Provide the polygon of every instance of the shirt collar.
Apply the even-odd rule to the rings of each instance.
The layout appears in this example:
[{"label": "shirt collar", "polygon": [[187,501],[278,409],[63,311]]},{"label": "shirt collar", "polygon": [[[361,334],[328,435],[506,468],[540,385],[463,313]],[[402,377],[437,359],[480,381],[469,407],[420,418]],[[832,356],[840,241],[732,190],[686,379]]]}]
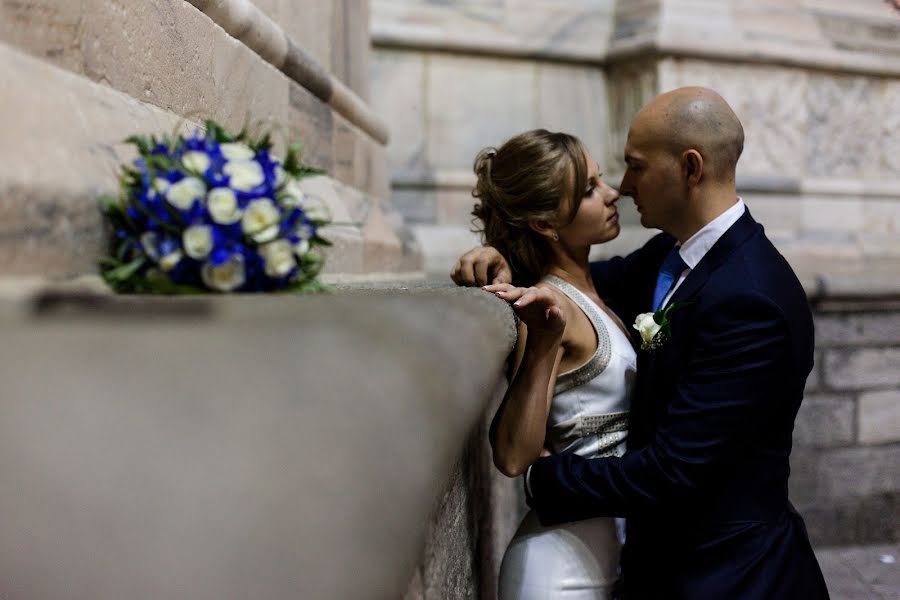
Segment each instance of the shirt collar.
[{"label": "shirt collar", "polygon": [[679,254],[690,269],[694,269],[699,262],[712,247],[733,224],[738,221],[745,211],[745,204],[739,196],[735,204],[701,229],[685,242],[679,249]]}]

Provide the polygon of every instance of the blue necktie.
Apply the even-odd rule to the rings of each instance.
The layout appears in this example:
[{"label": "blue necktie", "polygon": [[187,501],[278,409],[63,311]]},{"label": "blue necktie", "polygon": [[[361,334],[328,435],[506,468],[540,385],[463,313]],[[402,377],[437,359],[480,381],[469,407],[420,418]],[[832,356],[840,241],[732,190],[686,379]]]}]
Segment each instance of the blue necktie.
[{"label": "blue necktie", "polygon": [[666,257],[662,264],[657,278],[653,301],[653,312],[659,310],[664,299],[670,291],[682,272],[688,268],[686,264],[679,254],[680,247],[675,246]]}]

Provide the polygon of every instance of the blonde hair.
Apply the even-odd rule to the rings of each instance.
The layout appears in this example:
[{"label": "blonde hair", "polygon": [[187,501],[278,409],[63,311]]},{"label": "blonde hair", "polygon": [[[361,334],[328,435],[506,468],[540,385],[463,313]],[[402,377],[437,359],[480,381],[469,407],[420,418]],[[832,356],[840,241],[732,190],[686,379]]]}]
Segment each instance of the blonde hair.
[{"label": "blonde hair", "polygon": [[[543,220],[559,227],[571,221],[579,207],[588,179],[588,171],[583,144],[575,136],[539,129],[516,135],[498,148],[484,148],[477,156],[473,167],[478,180],[471,195],[479,200],[471,213],[482,223],[478,233],[482,233],[485,243],[496,248],[509,262],[513,275],[513,284],[522,286],[533,285],[545,274],[552,258],[549,241],[529,226],[530,221]],[[571,199],[570,210],[566,211],[566,199]]]}]

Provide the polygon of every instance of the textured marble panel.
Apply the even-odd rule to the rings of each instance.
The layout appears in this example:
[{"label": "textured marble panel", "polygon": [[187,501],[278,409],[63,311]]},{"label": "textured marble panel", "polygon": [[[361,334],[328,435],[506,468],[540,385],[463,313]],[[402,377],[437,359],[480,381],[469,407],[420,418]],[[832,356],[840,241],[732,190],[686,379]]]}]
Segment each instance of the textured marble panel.
[{"label": "textured marble panel", "polygon": [[864,201],[856,198],[827,198],[805,197],[794,201],[801,203],[803,215],[802,229],[810,231],[853,232],[861,231],[864,226]]},{"label": "textured marble panel", "polygon": [[881,133],[880,144],[882,151],[883,168],[885,172],[895,176],[900,174],[900,80],[891,80],[885,83],[883,92],[885,103],[883,118],[881,122]]},{"label": "textured marble panel", "polygon": [[371,0],[373,38],[376,44],[419,45],[423,47],[489,50],[497,54],[510,54],[599,59],[605,55],[613,25],[614,0],[572,0],[565,2],[553,0],[443,0],[439,3],[421,0]]},{"label": "textured marble panel", "polygon": [[562,131],[576,135],[581,139],[596,161],[600,162],[603,169],[607,154],[608,134],[607,94],[605,74],[601,69],[583,65],[570,66],[551,63],[545,63],[538,66],[538,126],[548,129]]},{"label": "textured marble panel", "polygon": [[424,167],[425,138],[428,128],[425,116],[425,71],[427,59],[424,53],[375,49],[372,58],[371,77],[373,110],[387,122],[391,135],[387,150],[392,172],[420,172]]},{"label": "textured marble panel", "polygon": [[769,175],[800,176],[804,171],[804,158],[813,154],[806,151],[808,76],[804,70],[764,66],[717,63],[695,60],[666,60],[661,63],[661,77],[665,83],[659,90],[664,92],[678,87],[696,85],[709,87],[720,93],[732,107],[741,120],[745,131],[745,149],[738,166],[738,176]]},{"label": "textured marble panel", "polygon": [[846,176],[868,176],[876,174],[881,161],[881,123],[884,116],[880,85],[872,78],[812,74],[809,78],[809,84],[806,95],[809,108],[808,135],[809,144],[806,149],[806,166],[809,175]]},{"label": "textured marble panel", "polygon": [[609,141],[607,145],[607,163],[611,170],[620,174],[624,172],[623,152],[631,120],[638,111],[643,106],[659,93],[659,81],[656,63],[649,61],[639,61],[615,65],[607,71],[607,90],[609,121]]},{"label": "textured marble panel", "polygon": [[430,129],[427,141],[427,166],[434,168],[449,168],[470,169],[478,151],[488,145],[498,145],[513,135],[534,128],[537,124],[535,93],[536,66],[525,61],[454,57],[442,55],[432,55],[427,75],[427,117]]}]

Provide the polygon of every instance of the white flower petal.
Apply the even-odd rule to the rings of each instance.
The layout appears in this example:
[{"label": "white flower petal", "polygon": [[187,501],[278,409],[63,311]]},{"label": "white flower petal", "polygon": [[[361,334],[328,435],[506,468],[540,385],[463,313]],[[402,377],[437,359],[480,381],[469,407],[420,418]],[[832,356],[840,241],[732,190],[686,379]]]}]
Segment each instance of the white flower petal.
[{"label": "white flower petal", "polygon": [[247,235],[252,237],[275,226],[277,235],[277,227],[280,220],[280,212],[271,199],[265,198],[258,198],[250,202],[244,212],[241,219],[242,231]]},{"label": "white flower petal", "polygon": [[248,145],[241,143],[223,143],[219,146],[223,156],[229,161],[245,161],[255,158],[255,153]]},{"label": "white flower petal", "polygon": [[201,277],[205,285],[211,289],[223,292],[229,292],[243,285],[245,281],[245,274],[243,258],[240,254],[235,254],[226,262],[218,266],[214,266],[210,263],[205,263],[201,269]]},{"label": "white flower petal", "polygon": [[193,177],[186,177],[170,186],[166,192],[166,198],[169,203],[181,210],[186,210],[190,209],[194,201],[203,198],[206,192],[206,186],[204,182],[197,178]]},{"label": "white flower petal", "polygon": [[202,174],[208,169],[211,163],[209,156],[206,153],[197,151],[189,151],[184,153],[181,160],[182,164],[189,170]]},{"label": "white flower petal", "polygon": [[250,191],[262,184],[265,179],[262,167],[256,160],[238,160],[227,162],[223,168],[223,172],[230,177],[229,182],[232,188],[242,191]]},{"label": "white flower petal", "polygon": [[301,258],[310,250],[310,242],[306,239],[302,239],[294,245],[294,251],[297,256]]},{"label": "white flower petal", "polygon": [[199,226],[191,226],[185,229],[182,235],[182,244],[185,252],[189,257],[200,260],[206,258],[212,250],[213,245],[212,228],[207,225],[201,225]]},{"label": "white flower petal", "polygon": [[215,223],[227,225],[233,224],[241,220],[243,212],[239,207],[236,196],[230,188],[225,188],[221,187],[212,189],[207,196],[207,205],[211,218]]},{"label": "white flower petal", "polygon": [[286,240],[281,239],[260,246],[259,251],[265,262],[265,272],[269,277],[278,278],[288,275],[292,269],[297,265],[293,255],[291,244]]}]

